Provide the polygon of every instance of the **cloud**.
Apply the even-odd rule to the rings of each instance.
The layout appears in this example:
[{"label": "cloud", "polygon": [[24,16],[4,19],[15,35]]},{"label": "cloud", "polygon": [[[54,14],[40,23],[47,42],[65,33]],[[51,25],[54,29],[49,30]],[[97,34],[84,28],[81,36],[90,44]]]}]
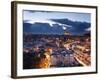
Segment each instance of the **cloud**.
[{"label": "cloud", "polygon": [[67,28],[63,26],[62,29],[64,30],[68,29]]},{"label": "cloud", "polygon": [[90,26],[89,28],[85,29],[85,31],[91,31],[91,30]]},{"label": "cloud", "polygon": [[67,30],[67,27],[72,27],[70,25],[59,23],[61,22],[57,22],[49,19],[34,19],[30,20],[26,20],[23,22],[32,24],[39,23],[48,23],[51,27],[55,27],[52,25],[57,24],[63,28],[61,29],[65,29],[66,28]]},{"label": "cloud", "polygon": [[43,20],[37,19],[33,19],[31,20],[27,20],[26,23],[34,24],[35,23],[48,23],[52,28],[53,24],[56,24],[56,22],[50,20],[42,19]]}]

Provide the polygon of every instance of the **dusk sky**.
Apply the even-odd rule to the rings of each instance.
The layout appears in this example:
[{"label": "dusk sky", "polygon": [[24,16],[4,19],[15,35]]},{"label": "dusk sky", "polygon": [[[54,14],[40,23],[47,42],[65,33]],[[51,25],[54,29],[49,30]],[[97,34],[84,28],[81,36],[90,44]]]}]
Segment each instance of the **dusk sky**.
[{"label": "dusk sky", "polygon": [[[84,33],[85,31],[90,31],[90,27],[91,27],[88,23],[91,23],[91,14],[90,13],[75,13],[75,12],[56,12],[56,11],[30,11],[30,10],[23,10],[23,21],[24,21],[24,23],[29,23],[29,24],[32,24],[31,27],[34,27],[32,28],[33,32],[36,32],[37,29],[35,30],[35,28],[37,28],[40,29],[41,28],[42,29],[40,26],[40,24],[36,24],[36,23],[42,23],[41,26],[45,26],[46,27],[47,26],[47,27],[50,26],[51,27],[57,28],[55,27],[55,24],[56,24],[56,27],[58,25],[58,27],[61,27],[62,29],[66,29],[67,30],[68,29],[69,32],[71,32],[72,34],[77,34],[79,32],[79,33]],[[45,29],[46,32],[46,29],[49,29],[47,28]],[[69,21],[67,21],[67,18]],[[76,24],[76,22],[79,22]],[[76,25],[74,26],[75,23]],[[39,32],[40,30],[38,31],[37,32]],[[56,31],[58,31],[55,29]],[[61,33],[61,31],[59,31]],[[66,22],[66,23],[63,23]],[[49,24],[49,25],[46,25]],[[40,27],[40,28],[37,27]],[[53,33],[54,31],[52,32]],[[69,23],[69,22],[71,22]],[[38,26],[36,27],[36,26]],[[60,20],[60,21],[59,20]],[[68,23],[67,23],[68,22]],[[46,23],[47,23],[47,24]],[[81,24],[81,25],[80,25]],[[28,27],[28,26],[27,26]],[[60,28],[59,28],[60,29]],[[53,29],[52,29],[53,30]],[[31,31],[32,32],[32,31]],[[49,31],[48,31],[49,32]],[[44,33],[44,32],[43,33]],[[63,32],[62,33],[63,33]]]},{"label": "dusk sky", "polygon": [[24,20],[28,20],[32,21],[37,20],[35,21],[39,20],[40,22],[40,20],[51,19],[59,19],[68,18],[69,20],[76,21],[86,22],[90,22],[90,18],[91,20],[90,15],[89,13],[80,13],[66,12],[54,12],[40,11],[34,11],[24,10],[23,12],[24,16]]}]

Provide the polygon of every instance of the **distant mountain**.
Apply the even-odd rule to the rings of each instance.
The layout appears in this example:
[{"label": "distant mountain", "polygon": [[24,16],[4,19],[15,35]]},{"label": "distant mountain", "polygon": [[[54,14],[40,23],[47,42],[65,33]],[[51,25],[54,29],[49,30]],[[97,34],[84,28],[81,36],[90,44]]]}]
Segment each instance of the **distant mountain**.
[{"label": "distant mountain", "polygon": [[23,24],[23,31],[27,33],[40,34],[61,34],[62,35],[63,34],[65,30],[69,32],[73,35],[82,35],[88,32],[85,30],[87,29],[91,26],[90,23],[84,22],[70,21],[72,20],[66,19],[53,19],[49,20],[36,22],[34,21],[35,22],[29,21],[24,21]]},{"label": "distant mountain", "polygon": [[33,23],[35,24],[24,23],[23,26],[23,28],[24,26],[23,31],[26,32],[37,34],[63,34],[64,32],[64,30],[62,28],[62,26],[61,28],[58,24],[54,24],[52,28],[48,23]]},{"label": "distant mountain", "polygon": [[85,36],[91,36],[90,32],[88,32],[83,35]]},{"label": "distant mountain", "polygon": [[30,32],[32,24],[28,23],[24,23],[23,21],[23,31],[26,32]]},{"label": "distant mountain", "polygon": [[69,32],[71,32],[73,34],[79,34],[77,35],[81,34],[79,35],[84,34],[90,31],[85,30],[91,27],[91,24],[86,22],[84,22],[72,21],[68,19],[53,19],[53,21],[58,22],[64,24],[66,24],[72,26],[69,30]]}]

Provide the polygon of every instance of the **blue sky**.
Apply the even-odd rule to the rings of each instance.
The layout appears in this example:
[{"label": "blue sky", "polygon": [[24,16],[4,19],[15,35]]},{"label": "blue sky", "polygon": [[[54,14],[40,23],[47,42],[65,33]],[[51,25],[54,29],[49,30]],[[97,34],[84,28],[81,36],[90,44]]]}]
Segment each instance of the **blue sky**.
[{"label": "blue sky", "polygon": [[34,11],[24,10],[23,12],[24,16],[23,14],[23,20],[27,20],[34,21],[35,20],[36,21],[40,21],[41,19],[41,21],[49,19],[59,19],[68,18],[70,20],[74,21],[87,22],[91,22],[91,18],[89,17],[91,17],[90,13],[80,13],[66,12],[54,12],[40,11]]}]

